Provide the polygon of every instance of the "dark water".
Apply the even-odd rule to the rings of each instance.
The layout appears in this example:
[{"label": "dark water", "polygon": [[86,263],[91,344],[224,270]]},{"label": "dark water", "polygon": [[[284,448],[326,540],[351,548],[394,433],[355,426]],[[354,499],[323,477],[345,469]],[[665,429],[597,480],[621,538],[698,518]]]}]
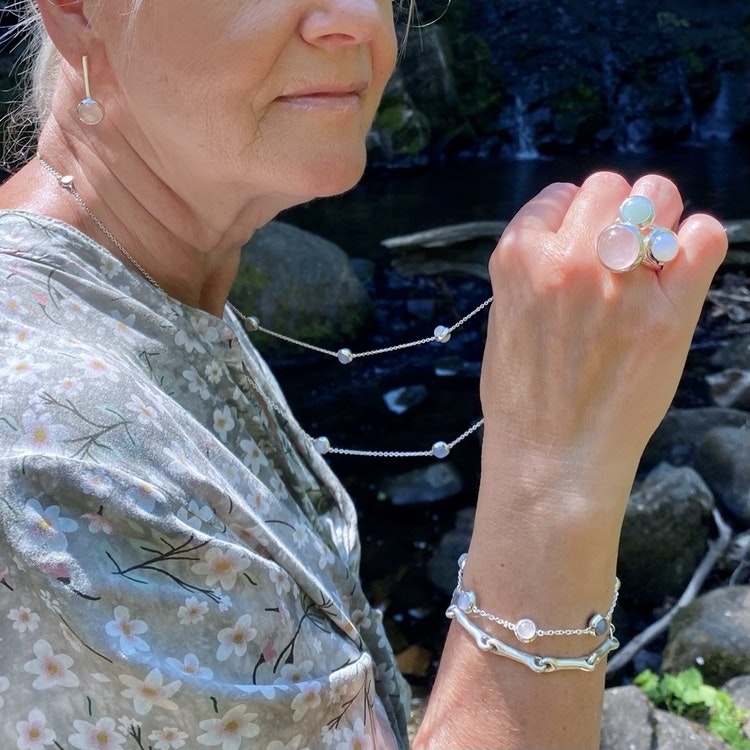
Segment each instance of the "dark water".
[{"label": "dark water", "polygon": [[750,144],[713,142],[704,145],[628,154],[590,154],[545,160],[505,162],[467,161],[414,170],[369,173],[359,186],[344,196],[318,201],[288,212],[285,216],[291,222],[332,239],[354,257],[381,258],[379,243],[384,238],[447,224],[479,220],[509,219],[520,206],[551,181],[567,181],[579,184],[588,174],[600,169],[619,171],[631,181],[644,173],[655,172],[667,175],[679,185],[688,211],[709,211],[724,219],[750,218]]}]

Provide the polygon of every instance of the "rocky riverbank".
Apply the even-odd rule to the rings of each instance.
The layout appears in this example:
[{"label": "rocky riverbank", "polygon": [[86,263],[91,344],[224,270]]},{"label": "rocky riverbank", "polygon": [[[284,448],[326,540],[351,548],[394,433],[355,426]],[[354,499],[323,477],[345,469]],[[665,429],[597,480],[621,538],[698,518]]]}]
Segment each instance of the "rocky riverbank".
[{"label": "rocky riverbank", "polygon": [[[732,250],[710,293],[674,405],[646,449],[626,516],[619,565],[623,587],[615,621],[624,648],[611,660],[610,685],[626,685],[642,668],[678,670],[699,664],[707,682],[717,686],[750,673],[750,289],[750,222],[734,222],[731,228]],[[391,240],[391,258],[384,268],[350,260],[326,242],[293,228],[273,226],[254,239],[247,251],[250,276],[241,274],[235,301],[242,310],[259,314],[264,325],[336,349],[344,341],[356,350],[384,347],[431,334],[436,324],[451,325],[481,302],[489,292],[484,267],[499,226],[482,223]],[[334,457],[330,460],[358,502],[364,546],[363,573],[372,601],[384,610],[394,645],[418,697],[427,695],[445,633],[444,607],[455,582],[455,560],[469,543],[477,478],[479,440],[472,434],[444,460],[365,459]],[[433,344],[341,367],[335,359],[256,338],[267,352],[300,420],[312,435],[326,434],[335,444],[372,449],[428,448],[433,442],[460,434],[478,415],[476,387],[483,337],[482,316],[476,316],[443,345]],[[697,728],[657,712],[627,689],[608,695],[611,737],[619,738],[628,727],[640,726],[638,742],[655,741],[654,747],[714,747]],[[285,274],[272,271],[282,261]],[[284,290],[275,285],[284,276]]]}]

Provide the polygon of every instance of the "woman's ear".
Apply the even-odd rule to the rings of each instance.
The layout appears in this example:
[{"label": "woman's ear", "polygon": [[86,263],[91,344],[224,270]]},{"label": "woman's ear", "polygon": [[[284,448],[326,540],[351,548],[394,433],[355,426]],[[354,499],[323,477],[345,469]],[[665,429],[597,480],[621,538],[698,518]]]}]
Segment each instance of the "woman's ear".
[{"label": "woman's ear", "polygon": [[84,7],[87,3],[83,0],[37,0],[39,11],[48,34],[56,48],[67,62],[76,68],[80,66],[81,56],[91,54],[95,36]]}]

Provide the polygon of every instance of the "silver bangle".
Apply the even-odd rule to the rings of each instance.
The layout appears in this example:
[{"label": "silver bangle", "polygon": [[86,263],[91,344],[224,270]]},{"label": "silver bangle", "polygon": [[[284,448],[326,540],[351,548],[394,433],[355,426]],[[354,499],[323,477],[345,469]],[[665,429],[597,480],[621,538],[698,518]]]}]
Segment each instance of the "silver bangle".
[{"label": "silver bangle", "polygon": [[538,637],[553,636],[575,636],[588,635],[602,638],[608,631],[611,635],[615,632],[612,623],[612,617],[618,600],[620,585],[619,579],[615,576],[613,600],[605,616],[595,612],[589,619],[586,627],[580,628],[552,629],[540,629],[533,620],[527,617],[522,618],[516,622],[512,622],[485,611],[478,606],[475,592],[462,589],[462,577],[467,554],[465,553],[459,557],[457,586],[454,592],[451,605],[466,615],[478,615],[495,623],[512,632],[520,642],[529,643]]},{"label": "silver bangle", "polygon": [[530,654],[510,646],[482,631],[479,627],[472,623],[464,612],[453,604],[446,610],[446,616],[453,619],[466,630],[473,639],[480,650],[489,652],[499,656],[504,656],[525,665],[535,673],[548,673],[564,670],[579,670],[590,672],[612,651],[619,647],[619,641],[614,637],[611,627],[609,637],[596,649],[589,654],[579,657],[562,657],[542,656]]}]

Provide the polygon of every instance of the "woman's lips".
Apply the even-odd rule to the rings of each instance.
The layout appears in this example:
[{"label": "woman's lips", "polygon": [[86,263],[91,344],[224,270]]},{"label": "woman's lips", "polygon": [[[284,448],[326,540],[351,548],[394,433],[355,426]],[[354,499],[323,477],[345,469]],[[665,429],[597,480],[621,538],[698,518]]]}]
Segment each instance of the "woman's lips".
[{"label": "woman's lips", "polygon": [[357,107],[361,104],[363,94],[367,84],[355,83],[353,84],[335,84],[305,88],[278,97],[278,102],[308,109],[346,109]]}]

